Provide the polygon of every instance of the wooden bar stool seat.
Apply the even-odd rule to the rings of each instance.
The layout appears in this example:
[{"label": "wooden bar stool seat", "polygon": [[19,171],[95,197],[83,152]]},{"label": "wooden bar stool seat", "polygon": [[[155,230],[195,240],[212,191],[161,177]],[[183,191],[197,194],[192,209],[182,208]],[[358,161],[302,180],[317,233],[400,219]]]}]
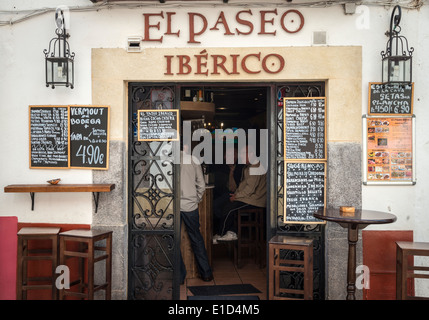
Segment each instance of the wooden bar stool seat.
[{"label": "wooden bar stool seat", "polygon": [[264,208],[252,206],[238,209],[237,220],[237,240],[235,244],[236,254],[234,254],[236,261],[235,261],[238,268],[242,268],[241,261],[243,249],[248,248],[250,255],[253,251],[255,262],[259,263],[262,266],[264,260],[262,255],[264,244],[263,246],[264,232]]},{"label": "wooden bar stool seat", "polygon": [[[269,276],[269,300],[294,300],[298,299],[313,300],[313,240],[307,238],[276,235],[269,242],[269,264],[268,268]],[[282,288],[280,278],[282,272],[303,273],[303,288]],[[303,259],[291,259],[297,251],[302,253],[295,255]],[[287,254],[292,251],[294,254]]]},{"label": "wooden bar stool seat", "polygon": [[[419,242],[397,241],[396,244],[397,251],[396,256],[396,300],[429,300],[429,297],[418,297],[410,295],[408,285],[409,279],[413,279],[417,278],[424,279],[429,279],[429,273],[421,273],[421,272],[429,272],[429,266],[414,266],[413,259],[414,256],[429,256],[429,243]],[[419,274],[414,271],[419,271]]]},{"label": "wooden bar stool seat", "polygon": [[[60,228],[52,227],[24,227],[19,230],[17,234],[18,239],[17,254],[17,300],[27,300],[27,292],[30,290],[37,290],[50,289],[52,293],[52,300],[57,300],[57,290],[55,284],[55,272],[58,262],[58,235],[60,231]],[[51,261],[51,273],[48,277],[40,275],[36,275],[33,277],[29,277],[29,261]],[[29,249],[29,242],[51,241],[51,245],[45,249]],[[33,273],[36,268],[33,268]]]},{"label": "wooden bar stool seat", "polygon": [[[94,293],[99,290],[105,290],[105,300],[111,300],[111,294],[112,255],[112,231],[90,230],[82,230],[72,230],[60,233],[60,265],[66,265],[66,260],[70,258],[77,258],[79,261],[78,279],[74,281],[70,281],[70,289],[61,288],[59,297],[62,301],[67,296],[72,296],[90,300],[94,300]],[[95,273],[95,264],[100,261],[105,261],[105,276],[104,283],[97,285],[94,283]],[[76,284],[80,290],[78,292],[71,290]],[[105,240],[105,246],[96,243]]]}]

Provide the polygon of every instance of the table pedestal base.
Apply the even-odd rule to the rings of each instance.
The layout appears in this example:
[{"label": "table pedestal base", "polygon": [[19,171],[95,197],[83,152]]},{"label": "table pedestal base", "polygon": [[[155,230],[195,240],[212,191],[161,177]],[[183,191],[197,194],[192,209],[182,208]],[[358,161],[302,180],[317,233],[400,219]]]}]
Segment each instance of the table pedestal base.
[{"label": "table pedestal base", "polygon": [[369,210],[356,209],[353,215],[348,216],[338,209],[333,209],[325,208],[319,210],[312,215],[318,219],[336,222],[341,226],[348,229],[348,257],[347,280],[347,300],[356,300],[355,293],[356,288],[355,284],[356,280],[356,244],[358,241],[358,230],[363,229],[371,224],[382,224],[395,222],[397,217],[389,213]]},{"label": "table pedestal base", "polygon": [[349,248],[348,252],[347,287],[347,295],[346,300],[356,300],[355,293],[356,288],[355,284],[356,280],[356,245],[358,241],[358,230],[357,225],[351,224],[348,227],[348,240]]}]

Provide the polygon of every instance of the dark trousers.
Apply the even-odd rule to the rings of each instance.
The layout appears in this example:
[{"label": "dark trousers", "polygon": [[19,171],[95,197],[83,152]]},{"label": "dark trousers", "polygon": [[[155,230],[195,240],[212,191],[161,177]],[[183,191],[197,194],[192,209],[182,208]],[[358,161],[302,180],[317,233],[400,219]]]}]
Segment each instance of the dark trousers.
[{"label": "dark trousers", "polygon": [[250,205],[240,201],[235,201],[231,202],[228,197],[228,201],[224,202],[220,208],[215,208],[214,217],[219,221],[215,224],[218,230],[215,230],[215,234],[224,235],[228,231],[232,231],[237,232],[235,225],[235,218],[237,213],[239,209],[246,207]]},{"label": "dark trousers", "polygon": [[[200,231],[199,214],[198,207],[196,210],[188,212],[180,211],[181,219],[184,223],[190,240],[192,250],[193,250],[199,273],[202,278],[212,276],[212,271],[209,262],[208,257],[203,238]],[[185,279],[186,275],[186,269],[185,265],[183,261],[182,254],[180,254],[180,267],[181,283],[183,283]]]}]

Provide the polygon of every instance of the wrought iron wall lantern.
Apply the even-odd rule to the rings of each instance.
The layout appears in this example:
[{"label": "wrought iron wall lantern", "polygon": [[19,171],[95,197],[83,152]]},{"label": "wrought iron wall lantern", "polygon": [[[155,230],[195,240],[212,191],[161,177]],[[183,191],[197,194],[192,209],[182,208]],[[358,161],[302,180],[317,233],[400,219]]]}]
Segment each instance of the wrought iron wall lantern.
[{"label": "wrought iron wall lantern", "polygon": [[51,86],[53,90],[57,86],[65,86],[74,89],[74,59],[75,53],[70,51],[70,48],[67,40],[70,36],[66,31],[64,15],[63,10],[57,10],[55,14],[55,19],[57,27],[56,32],[57,37],[51,39],[49,43],[49,48],[44,50],[45,58],[45,63],[46,85],[47,87]]},{"label": "wrought iron wall lantern", "polygon": [[393,10],[390,23],[389,39],[386,46],[386,51],[381,51],[382,61],[382,83],[412,83],[412,54],[414,50],[414,47],[408,48],[408,40],[403,36],[399,36],[401,29],[400,25],[401,17],[401,8],[398,4]]}]

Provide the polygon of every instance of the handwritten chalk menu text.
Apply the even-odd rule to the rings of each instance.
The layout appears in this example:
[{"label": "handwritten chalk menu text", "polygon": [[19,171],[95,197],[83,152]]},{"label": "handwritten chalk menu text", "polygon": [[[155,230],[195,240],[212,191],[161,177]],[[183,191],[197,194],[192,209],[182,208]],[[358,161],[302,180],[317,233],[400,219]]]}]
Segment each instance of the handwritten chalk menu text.
[{"label": "handwritten chalk menu text", "polygon": [[286,162],[285,167],[286,177],[285,181],[286,187],[286,204],[285,221],[303,223],[305,222],[324,223],[320,220],[313,217],[313,213],[319,209],[323,208],[325,203],[325,171],[326,163],[304,162],[298,162],[294,163]]},{"label": "handwritten chalk menu text", "polygon": [[164,109],[160,110],[138,110],[138,141],[160,141],[179,140],[179,135],[178,131],[179,127],[179,121],[178,110],[171,110]]},{"label": "handwritten chalk menu text", "polygon": [[109,106],[86,106],[29,106],[30,155],[30,168],[74,168],[97,169],[108,169],[109,133]]},{"label": "handwritten chalk menu text", "polygon": [[326,97],[320,98],[284,98],[284,124],[285,158],[288,159],[326,159],[326,141],[325,134],[326,130],[325,119],[325,111]]},{"label": "handwritten chalk menu text", "polygon": [[29,110],[30,122],[30,168],[68,168],[69,164],[69,138],[68,131],[69,111],[67,107],[39,106],[30,106]]},{"label": "handwritten chalk menu text", "polygon": [[70,166],[76,168],[108,168],[109,134],[109,106],[70,106]]},{"label": "handwritten chalk menu text", "polygon": [[413,83],[407,84],[397,84],[369,83],[369,96],[368,111],[369,115],[413,115],[413,91],[414,87]]}]

